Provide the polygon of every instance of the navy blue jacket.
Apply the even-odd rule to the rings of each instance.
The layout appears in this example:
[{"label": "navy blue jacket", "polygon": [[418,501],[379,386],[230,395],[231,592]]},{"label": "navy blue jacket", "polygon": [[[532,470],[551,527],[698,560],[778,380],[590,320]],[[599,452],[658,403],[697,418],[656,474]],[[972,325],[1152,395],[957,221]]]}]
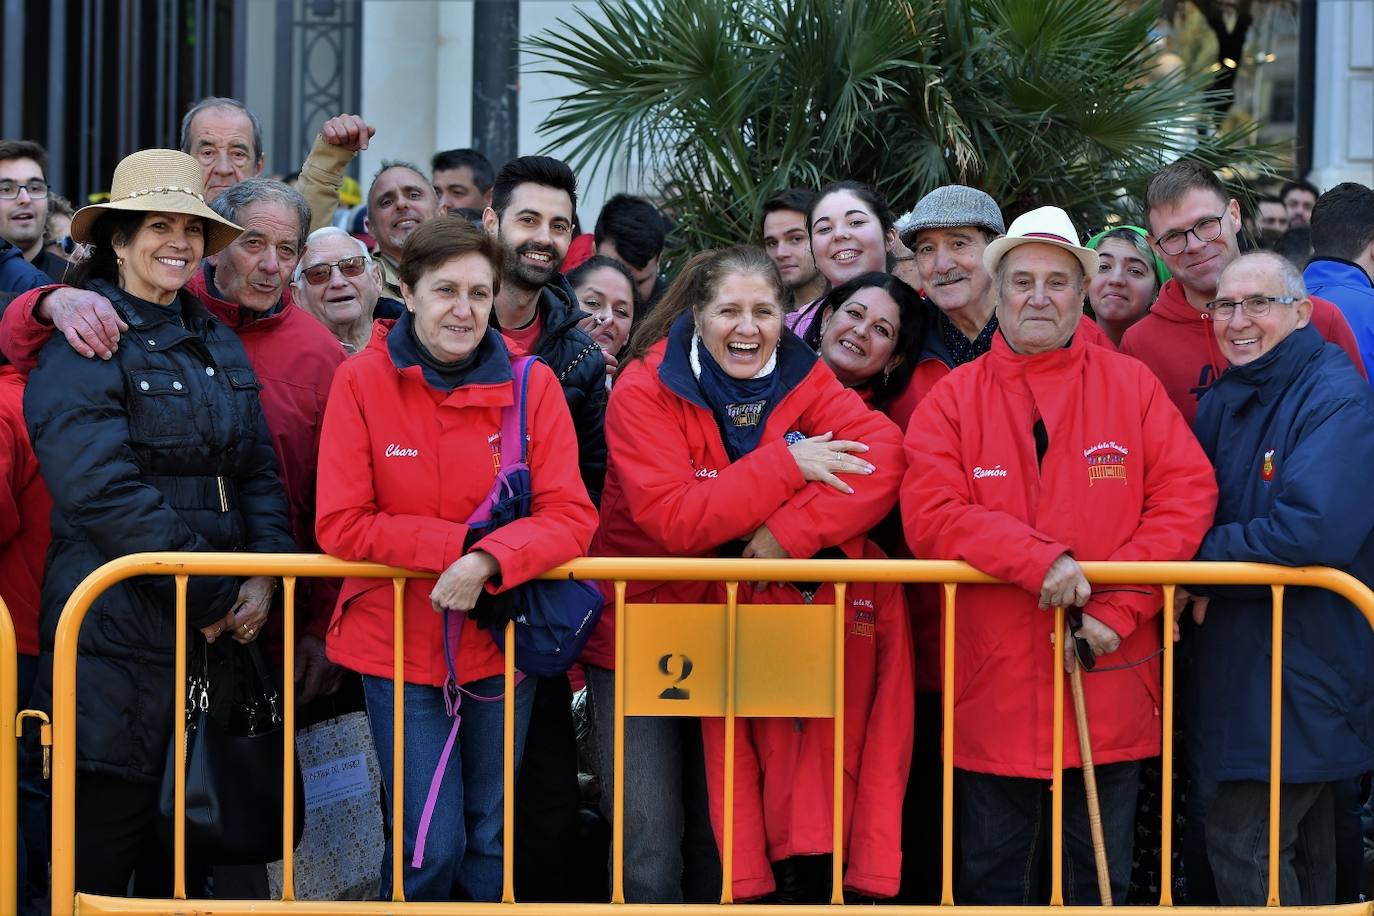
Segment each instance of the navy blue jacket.
[{"label": "navy blue jacket", "polygon": [[[1367,584],[1374,582],[1374,501],[1369,498],[1369,469],[1374,466],[1374,394],[1341,348],[1327,343],[1311,325],[1296,331],[1254,362],[1227,370],[1201,401],[1193,428],[1214,465],[1221,494],[1215,521],[1199,549],[1198,559],[1330,566],[1347,572]],[[1283,639],[1282,782],[1322,782],[1353,777],[1374,769],[1374,630],[1348,601],[1324,589],[1290,588],[1285,591]],[[1201,735],[1199,768],[1210,780],[1269,779],[1271,600],[1269,588],[1199,589],[1213,597],[1203,625],[1192,630],[1198,670],[1196,705]]]},{"label": "navy blue jacket", "polygon": [[0,240],[0,293],[17,294],[54,282],[45,273],[25,259],[21,250],[8,241]]}]

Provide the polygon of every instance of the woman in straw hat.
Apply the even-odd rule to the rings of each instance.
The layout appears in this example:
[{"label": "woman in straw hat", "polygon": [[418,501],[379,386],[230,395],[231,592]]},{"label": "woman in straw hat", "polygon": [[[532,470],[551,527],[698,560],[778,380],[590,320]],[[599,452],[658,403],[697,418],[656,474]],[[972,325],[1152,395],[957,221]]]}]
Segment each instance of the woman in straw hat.
[{"label": "woman in straw hat", "polygon": [[[26,391],[25,414],[42,473],[54,499],[53,538],[42,587],[41,650],[49,656],[65,599],[90,572],[113,558],[140,551],[293,551],[285,503],[252,369],[238,339],[182,290],[203,257],[221,250],[242,231],[205,206],[200,168],[190,156],[171,150],[145,150],[123,159],[114,174],[110,201],[80,209],[70,226],[73,239],[91,246],[91,256],[69,274],[69,283],[105,295],[130,329],[109,361],[84,359],[58,334],[45,345]],[[133,875],[138,895],[168,896],[172,854],[157,843],[158,797],[171,737],[174,696],[174,587],[171,578],[143,578],[113,586],[96,601],[83,626],[78,651],[76,883],[80,891],[123,896]],[[192,640],[252,642],[265,621],[274,586],[270,579],[198,576],[188,580],[187,608]],[[50,705],[51,664],[44,664],[45,682],[37,691],[44,705]]]}]

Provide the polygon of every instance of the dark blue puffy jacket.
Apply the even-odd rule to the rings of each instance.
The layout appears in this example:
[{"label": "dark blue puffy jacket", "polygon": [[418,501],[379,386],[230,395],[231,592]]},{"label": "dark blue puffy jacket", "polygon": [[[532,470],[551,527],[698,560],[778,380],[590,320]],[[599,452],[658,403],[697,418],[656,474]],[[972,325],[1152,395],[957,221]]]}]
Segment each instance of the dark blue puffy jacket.
[{"label": "dark blue puffy jacket", "polygon": [[[1344,570],[1367,584],[1374,582],[1374,499],[1370,498],[1370,472],[1374,465],[1374,395],[1340,348],[1327,344],[1311,325],[1297,330],[1251,364],[1229,369],[1203,398],[1193,427],[1215,467],[1221,496],[1215,522],[1199,549],[1198,559],[1329,566]],[[1322,782],[1352,777],[1374,769],[1374,632],[1357,609],[1334,593],[1309,587],[1285,589],[1283,639],[1282,782]],[[1200,768],[1212,780],[1269,779],[1271,600],[1268,588],[1200,590],[1213,596],[1203,626],[1193,629],[1198,672],[1196,707],[1202,736]]]}]

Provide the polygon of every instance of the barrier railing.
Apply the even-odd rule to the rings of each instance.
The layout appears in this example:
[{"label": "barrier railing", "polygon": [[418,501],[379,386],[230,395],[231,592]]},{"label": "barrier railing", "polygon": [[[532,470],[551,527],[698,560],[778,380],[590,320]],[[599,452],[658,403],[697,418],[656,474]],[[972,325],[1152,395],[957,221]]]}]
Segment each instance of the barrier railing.
[{"label": "barrier railing", "polygon": [[[998,582],[962,563],[937,561],[589,558],[552,570],[543,577],[613,581],[617,616],[614,809],[611,904],[527,904],[520,907],[552,916],[614,912],[624,909],[623,872],[624,719],[628,715],[720,716],[726,720],[722,903],[730,903],[733,837],[734,721],[736,716],[821,716],[835,719],[834,849],[842,849],[844,629],[844,586],[853,583],[943,583],[945,633],[954,634],[957,587]],[[402,811],[404,580],[430,575],[319,556],[226,554],[142,554],[122,558],[97,569],[72,593],[59,624],[55,649],[52,892],[53,914],[94,913],[356,913],[469,914],[506,913],[513,903],[513,808],[514,666],[508,654],[505,675],[505,860],[501,903],[405,903],[403,897],[401,844],[394,844],[392,902],[295,901],[292,852],[294,740],[284,740],[283,887],[280,900],[186,901],[184,881],[184,764],[185,690],[176,690],[177,778],[174,899],[162,900],[117,898],[76,893],[74,851],[76,649],[78,629],[94,599],[112,585],[137,575],[175,576],[177,633],[186,634],[186,577],[193,575],[266,575],[284,578],[286,644],[293,647],[295,583],[301,577],[392,578],[395,613],[394,811]],[[1273,594],[1271,697],[1271,774],[1280,772],[1283,587],[1327,588],[1351,601],[1374,627],[1374,592],[1341,571],[1315,567],[1293,568],[1237,563],[1084,563],[1085,576],[1095,585],[1161,585],[1166,609],[1171,608],[1177,584],[1270,586]],[[800,581],[836,583],[832,619],[811,618],[801,639],[791,617],[786,645],[772,639],[765,648],[774,659],[798,650],[831,659],[828,697],[765,677],[747,677],[745,663],[761,659],[757,644],[776,605],[743,605],[738,602],[739,582]],[[1163,612],[1162,809],[1161,896],[1158,907],[1130,907],[1130,912],[1249,912],[1246,908],[1175,907],[1172,898],[1173,645],[1170,613]],[[1065,610],[1055,609],[1051,881],[1050,907],[1056,913],[1087,913],[1096,908],[1062,905],[1064,668],[1058,661],[1064,641]],[[944,644],[943,839],[941,907],[953,906],[953,827],[954,647],[952,637]],[[725,583],[725,605],[638,605],[626,601],[627,581],[711,581]],[[1278,906],[1278,780],[1270,780],[1269,907]],[[285,736],[294,735],[294,652],[284,652]],[[749,909],[757,916],[820,913],[820,907],[763,905]],[[1374,915],[1374,903],[1310,908],[1321,913]],[[681,905],[653,908],[693,916],[715,912],[715,906]],[[833,905],[841,905],[842,856],[833,856]],[[936,913],[937,907],[897,906],[888,909],[905,914]],[[1001,907],[959,907],[976,915],[1006,912]],[[696,658],[693,665],[663,665],[674,655]],[[184,651],[176,661],[177,684],[185,683]]]}]

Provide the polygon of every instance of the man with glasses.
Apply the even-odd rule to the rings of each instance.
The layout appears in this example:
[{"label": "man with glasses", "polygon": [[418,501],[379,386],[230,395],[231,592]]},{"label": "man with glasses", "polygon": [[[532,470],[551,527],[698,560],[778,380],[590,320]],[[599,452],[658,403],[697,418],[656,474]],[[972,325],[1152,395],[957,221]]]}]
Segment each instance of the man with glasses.
[{"label": "man with glasses", "polygon": [[[1340,349],[1327,343],[1312,325],[1313,303],[1296,268],[1272,252],[1243,255],[1226,268],[1205,314],[1216,345],[1229,366],[1200,404],[1193,429],[1214,465],[1221,498],[1214,524],[1202,541],[1197,560],[1332,566],[1367,584],[1374,583],[1374,501],[1362,497],[1374,458],[1374,394]],[[1327,590],[1303,588],[1285,592],[1282,631],[1282,756],[1279,805],[1279,894],[1283,906],[1336,904],[1342,793],[1374,766],[1374,680],[1369,674],[1374,632],[1349,600]],[[1218,903],[1227,906],[1263,906],[1267,899],[1270,762],[1271,592],[1265,588],[1208,588],[1179,593],[1175,619],[1191,599],[1196,624],[1186,636],[1198,669],[1196,689],[1184,702],[1204,741],[1198,741],[1193,762],[1205,783],[1216,785],[1205,829],[1207,857],[1216,880]]]},{"label": "man with glasses", "polygon": [[[1199,400],[1226,367],[1204,315],[1206,303],[1216,298],[1217,282],[1223,270],[1239,256],[1237,237],[1241,225],[1240,206],[1210,169],[1195,161],[1179,160],[1157,172],[1147,185],[1145,205],[1153,245],[1172,274],[1148,313],[1125,333],[1120,350],[1145,362],[1160,379],[1169,395],[1189,423],[1194,418]],[[1363,367],[1356,340],[1347,322],[1333,304],[1313,297],[1312,323],[1323,337],[1341,346],[1363,374]]]},{"label": "man with glasses", "polygon": [[382,270],[362,242],[337,227],[328,226],[315,231],[308,237],[304,252],[295,270],[294,284],[297,302],[329,330],[349,354],[361,351],[369,342],[374,318],[398,318],[405,307],[399,301],[381,296]]},{"label": "man with glasses", "polygon": [[47,156],[45,149],[37,143],[21,140],[0,140],[0,237],[20,249],[25,259],[55,282],[60,282],[68,265],[67,261],[47,250],[44,244],[44,235],[48,214],[49,187],[46,180]]}]

